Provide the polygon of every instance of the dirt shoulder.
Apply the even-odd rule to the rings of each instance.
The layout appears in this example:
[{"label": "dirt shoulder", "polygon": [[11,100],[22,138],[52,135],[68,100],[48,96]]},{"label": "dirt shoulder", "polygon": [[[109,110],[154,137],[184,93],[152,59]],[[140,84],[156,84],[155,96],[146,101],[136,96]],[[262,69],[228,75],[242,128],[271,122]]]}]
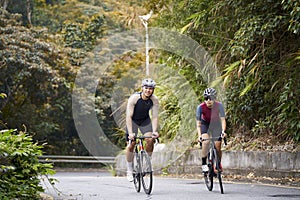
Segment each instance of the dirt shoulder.
[{"label": "dirt shoulder", "polygon": [[287,140],[279,140],[277,136],[272,134],[266,134],[262,136],[256,137],[254,136],[250,137],[245,136],[241,133],[240,133],[235,136],[229,138],[227,146],[226,145],[226,150],[232,150],[253,151],[260,151],[279,152],[277,151],[286,152],[299,152],[300,150],[300,143],[298,143],[291,139]]}]

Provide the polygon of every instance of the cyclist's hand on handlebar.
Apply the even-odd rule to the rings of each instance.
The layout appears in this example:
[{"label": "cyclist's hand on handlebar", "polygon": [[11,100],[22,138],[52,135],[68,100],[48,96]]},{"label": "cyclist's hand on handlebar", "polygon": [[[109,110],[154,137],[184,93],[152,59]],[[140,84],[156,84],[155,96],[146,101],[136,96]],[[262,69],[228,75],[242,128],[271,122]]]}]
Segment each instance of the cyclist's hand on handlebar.
[{"label": "cyclist's hand on handlebar", "polygon": [[202,143],[202,136],[199,136],[198,138],[198,142],[201,143]]},{"label": "cyclist's hand on handlebar", "polygon": [[135,134],[134,133],[130,133],[129,135],[128,133],[128,138],[129,140],[133,140],[135,138]]},{"label": "cyclist's hand on handlebar", "polygon": [[223,131],[221,135],[222,138],[226,138],[227,136],[227,134]]},{"label": "cyclist's hand on handlebar", "polygon": [[221,136],[224,141],[224,144],[227,145],[227,138],[226,140],[227,135],[223,130]]},{"label": "cyclist's hand on handlebar", "polygon": [[153,132],[152,134],[152,138],[156,138],[155,139],[159,137],[159,133],[157,132]]}]

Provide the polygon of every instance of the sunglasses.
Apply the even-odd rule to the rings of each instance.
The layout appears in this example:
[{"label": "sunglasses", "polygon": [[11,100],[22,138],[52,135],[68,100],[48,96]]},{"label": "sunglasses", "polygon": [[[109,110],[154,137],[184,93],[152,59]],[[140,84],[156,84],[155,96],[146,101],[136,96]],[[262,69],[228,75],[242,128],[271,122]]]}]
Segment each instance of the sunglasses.
[{"label": "sunglasses", "polygon": [[216,99],[214,96],[205,96],[204,99],[205,101],[210,100],[212,101]]},{"label": "sunglasses", "polygon": [[144,89],[154,89],[154,87],[152,87],[144,86]]}]

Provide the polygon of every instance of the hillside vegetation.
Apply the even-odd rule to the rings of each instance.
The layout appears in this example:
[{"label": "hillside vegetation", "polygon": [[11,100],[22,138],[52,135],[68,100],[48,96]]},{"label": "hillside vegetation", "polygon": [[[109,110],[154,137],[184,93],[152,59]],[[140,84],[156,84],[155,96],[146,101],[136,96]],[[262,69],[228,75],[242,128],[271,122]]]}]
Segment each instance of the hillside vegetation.
[{"label": "hillside vegetation", "polygon": [[[0,36],[0,129],[15,128],[22,130],[25,126],[35,141],[46,144],[45,153],[54,154],[89,155],[89,153],[81,142],[73,122],[71,94],[78,70],[88,62],[88,58],[94,56],[93,49],[111,33],[135,29],[144,29],[138,16],[154,11],[149,26],[163,28],[181,33],[193,39],[206,49],[213,58],[221,74],[214,83],[207,83],[196,69],[184,58],[165,51],[150,50],[151,63],[166,65],[175,70],[186,79],[193,89],[183,102],[187,104],[195,92],[198,103],[202,101],[202,90],[209,85],[222,85],[225,89],[226,109],[229,139],[228,149],[296,150],[299,146],[300,136],[300,66],[300,17],[299,13],[300,5],[297,1],[256,0],[252,1],[242,0],[234,1],[200,0],[196,1],[178,0],[159,1],[155,0],[110,1],[90,0],[42,0],[20,1],[13,0],[1,11]],[[137,81],[137,87],[131,91],[138,90],[140,77],[135,76],[134,70],[140,71],[145,62],[144,52],[129,52],[113,60],[113,64],[98,83],[95,96],[96,113],[99,123],[110,140],[119,147],[124,148],[124,121],[115,121],[112,116],[111,103],[114,88],[123,77]],[[167,73],[157,79],[159,87],[156,92],[161,100],[161,120],[163,125],[160,131],[163,143],[174,138],[182,122],[181,109],[175,94],[166,87],[173,77]],[[196,129],[193,127],[182,133],[183,137],[196,138]],[[190,114],[193,122],[195,110],[191,109]],[[183,85],[172,86],[180,90]]]}]

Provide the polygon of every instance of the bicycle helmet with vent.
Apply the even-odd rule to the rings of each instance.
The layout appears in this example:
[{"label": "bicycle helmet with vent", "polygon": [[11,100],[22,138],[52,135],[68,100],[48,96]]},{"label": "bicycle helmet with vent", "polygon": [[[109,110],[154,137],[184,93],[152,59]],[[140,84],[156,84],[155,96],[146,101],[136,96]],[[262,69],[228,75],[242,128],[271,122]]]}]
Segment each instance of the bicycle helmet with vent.
[{"label": "bicycle helmet with vent", "polygon": [[209,97],[207,96],[214,97],[214,99],[217,95],[217,93],[215,89],[213,88],[208,88],[204,90],[204,95],[203,93],[204,97]]},{"label": "bicycle helmet with vent", "polygon": [[155,88],[156,84],[155,81],[150,78],[147,78],[143,80],[142,83],[142,87],[146,86],[147,87]]}]

